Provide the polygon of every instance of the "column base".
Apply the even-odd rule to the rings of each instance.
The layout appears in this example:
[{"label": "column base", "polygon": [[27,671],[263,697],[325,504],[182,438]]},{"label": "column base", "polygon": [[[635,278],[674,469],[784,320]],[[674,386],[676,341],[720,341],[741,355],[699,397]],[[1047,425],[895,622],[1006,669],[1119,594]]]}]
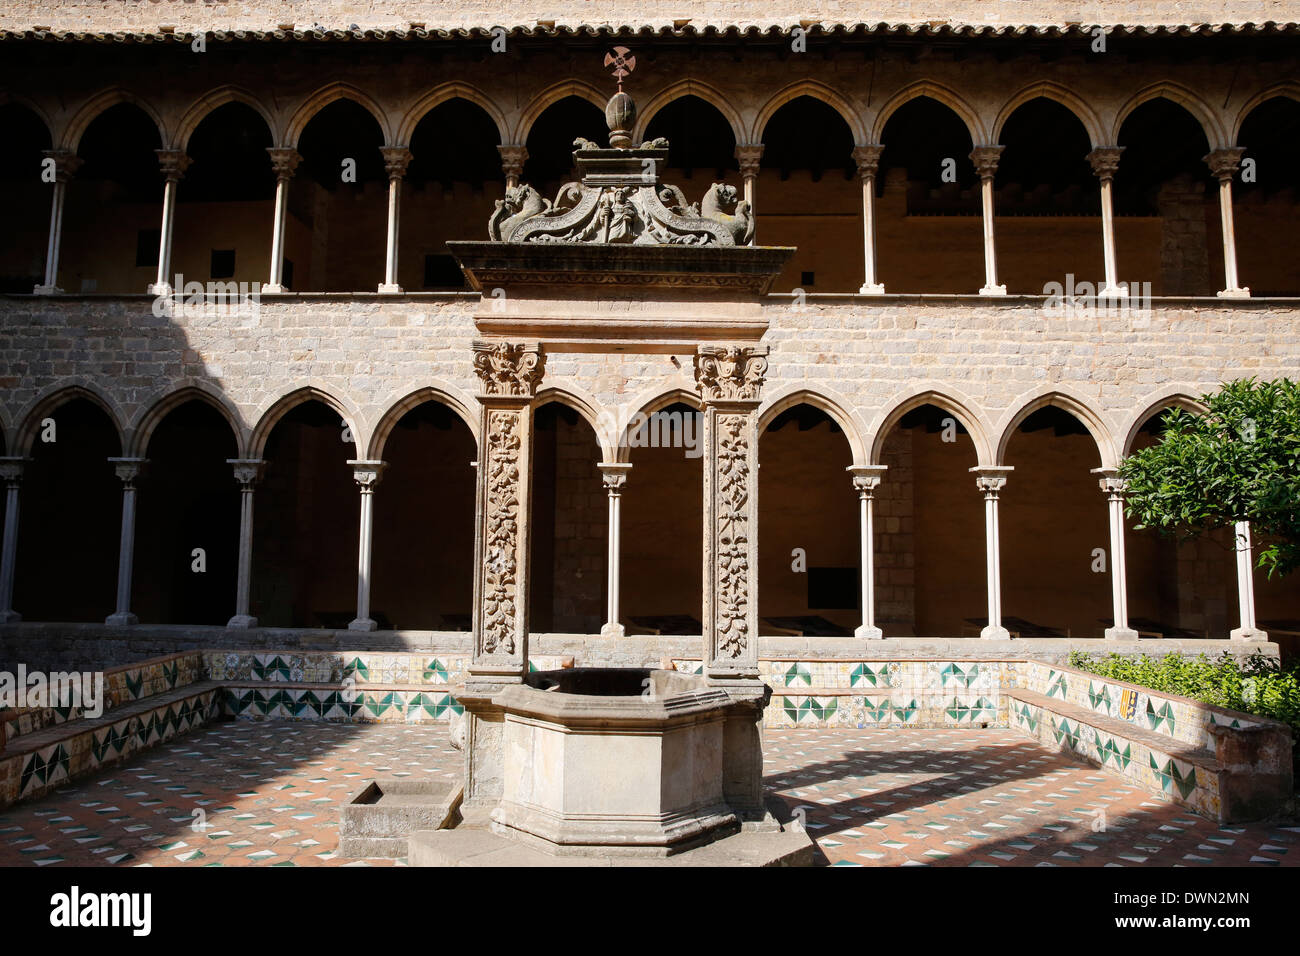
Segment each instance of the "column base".
[{"label": "column base", "polygon": [[882,640],[884,636],[882,630],[878,627],[863,624],[856,628],[854,634],[856,638],[870,640]]},{"label": "column base", "polygon": [[378,630],[378,625],[374,620],[367,618],[356,618],[348,624],[348,630],[355,631],[363,631],[368,632]]},{"label": "column base", "polygon": [[170,284],[166,283],[151,283],[147,288],[147,294],[158,296],[165,296],[169,297],[173,295],[173,290]]},{"label": "column base", "polygon": [[1128,290],[1126,286],[1118,285],[1113,286],[1106,286],[1099,290],[1096,295],[1097,299],[1113,300],[1116,299],[1124,299],[1128,297]]},{"label": "column base", "polygon": [[10,609],[11,610],[0,611],[0,625],[20,622],[22,618],[20,613]]},{"label": "column base", "polygon": [[981,640],[1011,640],[1013,639],[1007,629],[1001,626],[986,626],[981,630],[980,637]]},{"label": "column base", "polygon": [[607,622],[601,626],[600,636],[603,638],[613,638],[617,639],[625,637],[625,628],[621,623],[613,622]]},{"label": "column base", "polygon": [[398,284],[382,283],[378,285],[377,294],[388,294],[397,295],[404,294],[404,289]]},{"label": "column base", "polygon": [[265,294],[283,294],[289,291],[283,285],[277,284],[272,284],[268,283],[260,286],[260,293]]},{"label": "column base", "polygon": [[1104,639],[1108,641],[1138,641],[1141,637],[1135,629],[1129,628],[1109,627],[1104,630]]},{"label": "column base", "polygon": [[1248,287],[1242,287],[1240,288],[1232,288],[1219,291],[1216,293],[1217,297],[1224,298],[1249,298],[1251,294]]},{"label": "column base", "polygon": [[227,629],[244,630],[256,628],[258,625],[258,619],[250,615],[235,615],[226,624]]},{"label": "column base", "polygon": [[879,283],[870,284],[864,283],[859,290],[859,294],[864,295],[881,295],[885,294],[885,287]]},{"label": "column base", "polygon": [[1007,292],[1005,285],[986,285],[980,289],[980,295],[985,296],[1006,296]]},{"label": "column base", "polygon": [[1230,631],[1230,638],[1235,641],[1258,642],[1263,642],[1268,640],[1268,636],[1267,632],[1256,628],[1237,628]]},{"label": "column base", "polygon": [[109,626],[126,626],[138,624],[138,618],[133,612],[126,611],[112,613],[105,619],[105,624]]},{"label": "column base", "polygon": [[62,294],[64,290],[56,286],[50,285],[36,285],[33,290],[33,295],[53,295]]}]

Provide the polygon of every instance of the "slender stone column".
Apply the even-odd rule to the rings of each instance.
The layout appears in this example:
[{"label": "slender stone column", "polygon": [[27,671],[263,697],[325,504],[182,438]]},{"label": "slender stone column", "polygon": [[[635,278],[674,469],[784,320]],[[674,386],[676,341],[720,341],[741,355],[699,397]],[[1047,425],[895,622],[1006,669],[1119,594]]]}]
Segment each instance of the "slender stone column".
[{"label": "slender stone column", "polygon": [[998,504],[1000,491],[1005,487],[1008,475],[1013,469],[1009,466],[978,466],[969,470],[977,475],[977,489],[984,494],[986,526],[986,575],[988,594],[988,622],[981,632],[980,639],[1003,640],[1011,639],[1009,632],[1001,624],[1001,611],[1000,546]]},{"label": "slender stone column", "polygon": [[[743,180],[744,200],[748,202],[756,223],[757,216],[755,202],[756,180],[760,170],[760,163],[764,148],[762,143],[737,145],[734,154],[739,163]],[[751,238],[749,245],[757,245],[756,230],[755,226],[754,234]]]},{"label": "slender stone column", "polygon": [[852,152],[862,184],[865,277],[859,294],[883,294],[886,288],[877,280],[875,221],[874,210],[875,188],[874,184],[884,146],[879,144],[871,144],[855,147]]},{"label": "slender stone column", "polygon": [[473,364],[481,383],[476,504],[475,569],[472,653],[463,687],[455,694],[467,712],[465,736],[465,806],[494,805],[503,792],[502,767],[503,712],[491,700],[504,686],[522,682],[528,669],[528,571],[532,433],[532,400],[543,373],[543,355],[538,344],[474,341]]},{"label": "slender stone column", "polygon": [[176,196],[179,182],[193,160],[182,150],[170,149],[155,150],[159,160],[160,168],[164,178],[164,193],[156,280],[146,291],[157,296],[170,296],[173,290],[170,280]]},{"label": "slender stone column", "polygon": [[41,295],[57,294],[63,291],[57,285],[63,214],[67,183],[82,164],[82,160],[71,151],[61,150],[45,150],[42,155],[54,162],[54,178],[49,231],[45,268],[44,282],[34,287],[34,294]]},{"label": "slender stone column", "polygon": [[1116,641],[1135,641],[1139,639],[1139,633],[1128,624],[1125,526],[1123,498],[1127,483],[1117,476],[1115,469],[1099,468],[1092,471],[1099,476],[1099,485],[1102,492],[1107,495],[1110,545],[1110,572],[1112,584],[1113,625],[1104,631],[1104,639]]},{"label": "slender stone column", "polygon": [[1004,147],[1000,145],[979,145],[974,147],[970,155],[981,181],[981,195],[986,282],[979,294],[989,296],[1002,296],[1006,294],[1006,286],[998,284],[994,230],[994,202],[993,197],[994,179],[1000,155]]},{"label": "slender stone column", "polygon": [[24,467],[29,459],[18,457],[2,457],[0,461],[0,479],[5,483],[5,522],[2,547],[0,547],[0,624],[11,623],[21,620],[21,615],[13,609],[13,599],[20,511],[19,506],[19,493]]},{"label": "slender stone column", "polygon": [[860,510],[860,564],[863,618],[863,622],[855,631],[855,637],[874,640],[883,639],[883,631],[875,624],[874,607],[874,536],[873,505],[874,494],[888,466],[874,465],[870,466],[849,466],[847,470],[852,474],[853,486],[859,492]]},{"label": "slender stone column", "polygon": [[130,611],[130,605],[133,565],[136,506],[136,483],[148,461],[141,458],[109,458],[115,467],[116,476],[123,482],[122,512],[116,602],[116,610],[106,618],[106,625],[132,625],[138,623],[138,617]]},{"label": "slender stone column", "polygon": [[1124,295],[1124,290],[1118,286],[1113,209],[1113,181],[1125,146],[1102,146],[1094,149],[1086,155],[1094,173],[1100,181],[1100,203],[1103,234],[1104,286],[1098,296],[1112,298]]},{"label": "slender stone column", "polygon": [[357,617],[347,625],[351,631],[375,631],[378,625],[370,616],[370,600],[372,569],[373,509],[373,492],[387,463],[376,460],[349,460],[348,464],[353,467],[353,476],[360,489],[360,512],[357,589]]},{"label": "slender stone column", "polygon": [[632,465],[628,463],[602,463],[598,465],[608,497],[607,558],[607,620],[601,630],[601,637],[622,638],[626,632],[620,621],[619,598],[621,551],[620,526],[621,522],[621,494]]},{"label": "slender stone column", "polygon": [[286,291],[282,283],[283,275],[285,229],[287,216],[287,204],[289,184],[302,158],[298,152],[291,148],[268,148],[277,180],[270,269],[270,282],[262,287],[261,291],[267,293],[282,293]]},{"label": "slender stone column", "polygon": [[1225,288],[1217,293],[1218,297],[1233,298],[1245,298],[1250,296],[1249,288],[1239,286],[1238,280],[1232,192],[1232,181],[1238,170],[1245,148],[1233,147],[1214,150],[1204,157],[1219,185],[1220,214],[1222,231],[1224,262]]},{"label": "slender stone column", "polygon": [[1236,556],[1239,602],[1240,626],[1229,633],[1232,640],[1253,641],[1266,641],[1268,637],[1267,632],[1259,629],[1256,625],[1253,583],[1253,561],[1251,532],[1249,522],[1242,521],[1235,524]]},{"label": "slender stone column", "polygon": [[236,601],[235,615],[228,621],[227,627],[233,629],[249,629],[257,626],[257,619],[251,615],[251,569],[255,486],[261,479],[266,462],[260,459],[231,459],[226,462],[232,466],[235,479],[240,483],[240,519]]},{"label": "slender stone column", "polygon": [[387,236],[385,278],[376,291],[381,294],[402,294],[403,290],[398,282],[398,275],[400,202],[402,181],[412,156],[411,151],[405,147],[381,147],[389,185],[388,194]]},{"label": "slender stone column", "polygon": [[528,154],[526,147],[518,144],[510,144],[497,146],[502,162],[502,166],[507,189],[516,187],[519,183]]}]

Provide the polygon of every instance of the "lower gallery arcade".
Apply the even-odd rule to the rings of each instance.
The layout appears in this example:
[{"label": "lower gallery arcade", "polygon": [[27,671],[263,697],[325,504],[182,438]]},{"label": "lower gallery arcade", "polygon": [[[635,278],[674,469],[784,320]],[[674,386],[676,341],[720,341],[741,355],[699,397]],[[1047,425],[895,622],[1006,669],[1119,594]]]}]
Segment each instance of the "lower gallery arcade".
[{"label": "lower gallery arcade", "polygon": [[[7,486],[0,592],[2,620],[456,632],[471,631],[474,603],[476,476],[486,409],[433,387],[415,390],[378,414],[364,436],[347,404],[320,387],[285,393],[245,430],[231,404],[203,387],[175,389],[126,423],[104,392],[76,384],[46,395],[16,427],[2,467]],[[1166,407],[1194,407],[1191,395],[1173,395],[1132,416],[1126,435],[1113,436],[1098,414],[1067,393],[1046,392],[1012,414],[996,435],[959,400],[932,390],[885,411],[869,440],[855,416],[816,390],[787,390],[754,402],[744,420],[757,450],[757,626],[760,634],[835,637],[1251,637],[1257,623],[1300,617],[1295,590],[1242,568],[1244,539],[1228,530],[1190,543],[1112,522],[1124,499],[1115,458],[1157,439]],[[725,462],[704,435],[708,390],[673,387],[617,414],[547,383],[543,371],[522,404],[529,451],[521,456],[524,524],[521,588],[530,632],[595,636],[701,634],[708,494]]]}]

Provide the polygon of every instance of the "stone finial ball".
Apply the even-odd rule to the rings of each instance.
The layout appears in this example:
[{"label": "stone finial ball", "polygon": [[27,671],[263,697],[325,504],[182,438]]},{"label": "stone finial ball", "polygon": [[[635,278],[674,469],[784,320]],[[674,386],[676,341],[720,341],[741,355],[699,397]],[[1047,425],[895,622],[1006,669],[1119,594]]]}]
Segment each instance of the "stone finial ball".
[{"label": "stone finial ball", "polygon": [[605,115],[607,125],[611,132],[632,130],[636,117],[636,107],[632,97],[625,92],[620,91],[613,95],[606,106]]}]

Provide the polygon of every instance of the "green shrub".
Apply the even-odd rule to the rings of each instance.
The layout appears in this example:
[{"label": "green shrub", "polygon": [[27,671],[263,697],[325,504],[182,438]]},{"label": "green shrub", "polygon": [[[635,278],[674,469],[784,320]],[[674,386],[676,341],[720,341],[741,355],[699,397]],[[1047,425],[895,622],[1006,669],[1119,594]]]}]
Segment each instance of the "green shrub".
[{"label": "green shrub", "polygon": [[1300,663],[1282,668],[1277,660],[1256,653],[1243,664],[1226,652],[1214,661],[1203,653],[1191,659],[1174,653],[1158,658],[1143,655],[1135,658],[1115,654],[1099,657],[1080,651],[1073,651],[1068,659],[1071,666],[1103,677],[1134,683],[1154,690],[1183,696],[1226,708],[1275,719],[1291,725],[1293,740],[1293,753],[1300,755]]}]

